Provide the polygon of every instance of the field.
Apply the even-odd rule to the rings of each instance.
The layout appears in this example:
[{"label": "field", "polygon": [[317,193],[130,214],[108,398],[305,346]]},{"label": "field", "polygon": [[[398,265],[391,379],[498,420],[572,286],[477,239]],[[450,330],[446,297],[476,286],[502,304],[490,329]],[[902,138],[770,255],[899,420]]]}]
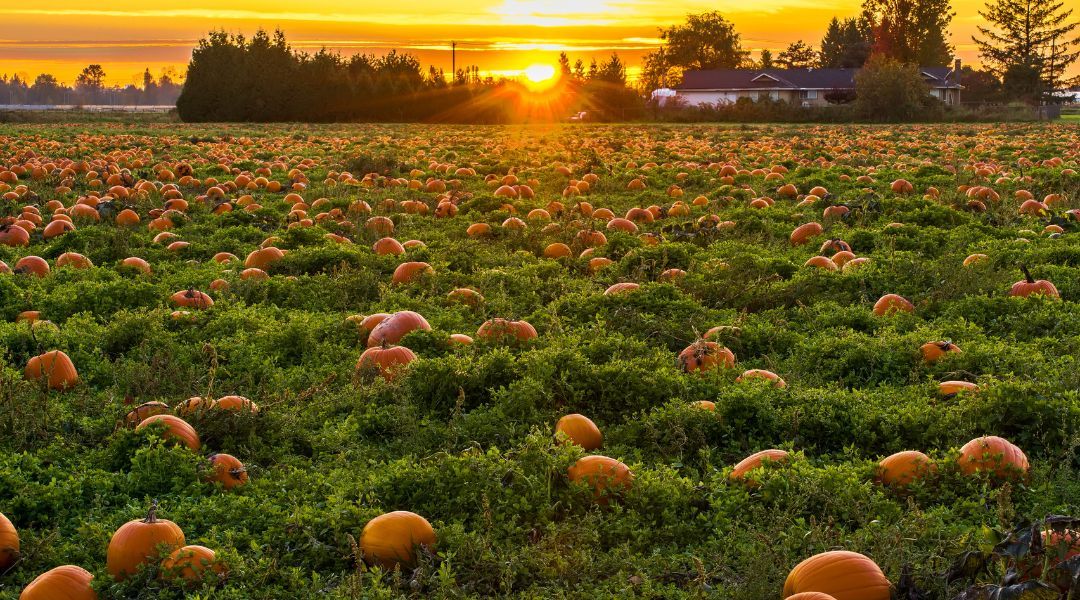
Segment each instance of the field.
[{"label": "field", "polygon": [[[19,533],[19,556],[0,549],[0,599],[14,599],[33,578],[61,564],[87,569],[100,598],[598,598],[609,597],[781,599],[788,572],[806,557],[838,548],[863,553],[879,565],[900,599],[955,598],[971,585],[1018,583],[1005,572],[1037,559],[1047,580],[1061,576],[1050,553],[1009,544],[1008,532],[1053,515],[1080,515],[1080,128],[1068,123],[956,126],[587,126],[571,127],[64,125],[0,125],[1,260],[14,272],[0,274],[0,511]],[[193,543],[215,550],[214,568],[172,570],[113,533],[153,505]],[[361,540],[366,524],[392,510],[426,517],[437,541],[385,561]],[[568,414],[586,415],[603,434],[600,447],[587,450],[554,428]],[[587,454],[616,458],[617,479],[567,477]],[[1011,454],[960,452],[979,436],[1001,436],[1022,450],[1031,468]],[[905,485],[877,463],[905,449],[924,452]],[[34,380],[31,358],[55,349],[70,357],[78,379],[61,362]],[[430,327],[379,326],[365,316],[418,312]],[[743,477],[733,466],[765,448],[786,451]],[[1059,294],[1012,295],[1025,270]],[[1033,598],[1057,598],[1059,592],[1029,572],[1025,577]],[[124,549],[139,554],[119,582],[111,576]],[[911,302],[891,312],[876,302],[889,293]],[[980,568],[945,576],[960,558]],[[870,592],[837,595],[837,600],[880,600]],[[247,471],[225,464],[217,452],[236,457]]]}]

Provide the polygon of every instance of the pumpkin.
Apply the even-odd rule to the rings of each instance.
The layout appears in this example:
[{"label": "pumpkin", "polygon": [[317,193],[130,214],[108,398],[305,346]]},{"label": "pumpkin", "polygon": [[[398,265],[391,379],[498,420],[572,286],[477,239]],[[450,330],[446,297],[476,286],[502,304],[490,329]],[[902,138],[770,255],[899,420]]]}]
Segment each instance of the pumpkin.
[{"label": "pumpkin", "polygon": [[899,312],[914,312],[914,305],[906,299],[896,294],[886,294],[879,299],[875,304],[873,308],[873,314],[877,316],[885,316]]},{"label": "pumpkin", "polygon": [[555,427],[556,437],[565,439],[581,447],[587,451],[597,450],[602,444],[602,434],[593,421],[581,414],[569,414],[560,418]]},{"label": "pumpkin", "polygon": [[11,521],[4,515],[0,512],[0,573],[4,572],[12,566],[19,558],[20,544],[18,533]]},{"label": "pumpkin", "polygon": [[400,346],[390,346],[385,344],[381,346],[369,347],[363,352],[356,365],[356,370],[362,373],[369,373],[376,372],[387,381],[392,381],[403,367],[417,359],[416,355],[406,347]]},{"label": "pumpkin", "polygon": [[214,303],[213,299],[208,295],[193,288],[176,292],[170,297],[170,301],[175,305],[180,307],[187,308],[206,309],[212,307]]},{"label": "pumpkin", "polygon": [[161,564],[162,578],[167,579],[174,579],[178,577],[190,582],[202,581],[205,569],[210,569],[221,576],[227,571],[226,566],[216,558],[216,552],[206,547],[198,545],[187,545],[173,551]]},{"label": "pumpkin", "polygon": [[781,388],[786,388],[786,382],[775,373],[767,370],[759,369],[749,369],[736,378],[736,382],[741,382],[753,379],[763,379],[773,382],[774,387]]},{"label": "pumpkin", "polygon": [[225,453],[210,454],[209,460],[213,466],[214,472],[206,480],[210,482],[217,482],[221,483],[225,490],[229,490],[247,483],[249,478],[247,471],[243,463],[233,456]]},{"label": "pumpkin", "polygon": [[675,282],[687,275],[687,271],[677,268],[670,268],[660,273],[658,277],[658,281],[663,282]]},{"label": "pumpkin", "polygon": [[131,410],[125,415],[124,422],[129,426],[136,426],[148,417],[158,414],[165,414],[169,412],[169,406],[163,402],[157,401],[151,401],[142,404]]},{"label": "pumpkin", "polygon": [[138,431],[156,424],[164,425],[163,437],[179,442],[195,452],[201,448],[201,442],[195,429],[180,417],[166,414],[156,414],[146,418],[135,428]]},{"label": "pumpkin", "polygon": [[640,288],[639,284],[631,282],[620,282],[612,285],[605,290],[604,295],[614,295],[629,292]]},{"label": "pumpkin", "polygon": [[785,600],[837,600],[834,596],[821,592],[801,592],[787,597]]},{"label": "pumpkin", "polygon": [[794,229],[790,235],[789,242],[794,246],[805,244],[814,237],[821,235],[824,231],[823,227],[818,223],[814,222],[810,222],[802,225]]},{"label": "pumpkin", "polygon": [[881,460],[878,465],[877,480],[884,485],[897,488],[903,488],[937,469],[928,456],[919,451],[902,451],[891,455]]},{"label": "pumpkin", "polygon": [[243,396],[233,395],[228,395],[217,399],[212,404],[212,408],[218,409],[230,412],[256,414],[260,411],[258,405]]},{"label": "pumpkin", "polygon": [[399,265],[395,270],[392,279],[393,284],[400,284],[409,283],[418,280],[424,273],[435,273],[432,268],[427,262],[406,262]]},{"label": "pumpkin", "polygon": [[468,288],[458,288],[448,293],[448,299],[459,302],[474,307],[483,302],[484,298],[480,293],[475,290]]},{"label": "pumpkin", "polygon": [[403,245],[395,239],[391,237],[385,237],[376,241],[373,245],[373,251],[378,255],[400,255],[405,253],[405,249]]},{"label": "pumpkin", "polygon": [[148,511],[146,519],[130,521],[119,528],[113,535],[107,547],[107,570],[115,580],[121,581],[136,573],[139,567],[159,555],[160,548],[164,547],[168,552],[185,545],[185,536],[180,527],[171,521],[157,518],[157,505],[155,501]]},{"label": "pumpkin", "polygon": [[839,269],[839,267],[831,258],[824,256],[814,256],[807,260],[804,264],[805,267],[814,267],[831,271],[835,271]]},{"label": "pumpkin", "polygon": [[475,337],[481,339],[498,343],[515,342],[525,342],[537,338],[538,334],[533,326],[525,321],[518,321],[496,318],[484,322],[478,329]]},{"label": "pumpkin", "polygon": [[240,260],[236,255],[226,252],[219,252],[214,255],[212,259],[215,262],[219,264],[223,264],[231,262],[236,262]]},{"label": "pumpkin", "polygon": [[767,449],[755,453],[747,457],[735,465],[729,477],[730,480],[744,482],[751,485],[756,485],[756,482],[748,477],[749,473],[761,467],[766,461],[775,462],[786,462],[790,456],[788,452],[778,449]]},{"label": "pumpkin", "polygon": [[71,565],[64,565],[52,569],[38,576],[22,590],[18,600],[97,600],[98,597],[92,586],[93,575],[82,567]]},{"label": "pumpkin", "polygon": [[891,585],[878,565],[864,555],[848,551],[831,551],[815,555],[803,561],[794,567],[785,581],[782,596],[788,598],[802,592],[821,592],[832,596],[837,600],[889,600],[891,596]]},{"label": "pumpkin", "polygon": [[1011,479],[1025,477],[1029,469],[1028,459],[1022,450],[1007,440],[997,436],[985,436],[970,441],[961,448],[958,460],[959,467],[962,473],[969,475],[989,470],[995,477],[1002,479]]},{"label": "pumpkin", "polygon": [[609,496],[616,495],[628,490],[632,487],[633,475],[629,468],[620,461],[601,455],[585,456],[577,461],[568,469],[568,479],[574,483],[583,483],[592,488],[594,500],[605,505]]},{"label": "pumpkin", "polygon": [[1025,279],[1014,284],[1010,290],[1009,295],[1019,297],[1028,297],[1034,295],[1043,295],[1053,298],[1060,298],[1059,293],[1055,286],[1048,280],[1035,280],[1026,267],[1021,266]]},{"label": "pumpkin", "polygon": [[[430,326],[424,317],[413,311],[400,311],[382,319],[372,328],[367,341],[367,346],[371,348],[383,345],[391,345],[396,344],[408,334],[417,330],[431,330]],[[373,315],[361,323],[362,328],[369,320],[379,315]]]},{"label": "pumpkin", "polygon": [[41,278],[46,277],[50,272],[50,268],[47,262],[43,258],[36,256],[26,256],[16,261],[13,272],[17,274],[26,274],[35,276]]},{"label": "pumpkin", "polygon": [[939,393],[944,397],[951,397],[961,392],[967,392],[974,393],[980,391],[978,385],[973,383],[964,381],[951,380],[949,381],[941,382],[939,385]]},{"label": "pumpkin", "polygon": [[64,390],[69,389],[78,383],[79,377],[73,363],[66,353],[57,349],[31,358],[25,367],[24,376],[26,380],[38,380],[46,376],[48,388],[54,390]]},{"label": "pumpkin", "polygon": [[948,341],[940,341],[936,342],[928,342],[919,347],[922,355],[924,362],[931,363],[936,362],[950,353],[961,353],[960,348]]},{"label": "pumpkin", "polygon": [[687,373],[698,372],[702,373],[719,367],[730,368],[735,367],[735,356],[730,350],[715,342],[700,340],[685,348],[678,356],[678,366]]},{"label": "pumpkin", "polygon": [[[1046,559],[1047,566],[1052,568],[1065,561],[1080,555],[1080,532],[1069,529],[1058,530],[1054,529],[1041,531],[1042,542],[1044,551],[1042,556]],[[1040,578],[1043,572],[1043,560],[1030,555],[1024,559],[1017,560],[1016,570],[1021,581]]]},{"label": "pumpkin", "polygon": [[471,345],[474,341],[472,337],[465,334],[451,334],[448,338],[449,344],[464,345]]},{"label": "pumpkin", "polygon": [[85,256],[81,254],[72,252],[65,252],[58,257],[56,261],[56,265],[58,268],[63,267],[71,267],[77,269],[85,269],[93,267],[93,263]]},{"label": "pumpkin", "polygon": [[548,245],[543,252],[543,256],[546,258],[550,258],[554,259],[571,257],[572,253],[570,247],[563,243],[553,243]]},{"label": "pumpkin", "polygon": [[124,259],[121,263],[122,266],[136,270],[146,275],[151,275],[151,267],[147,261],[138,257],[129,257]]},{"label": "pumpkin", "polygon": [[433,551],[436,543],[436,535],[430,523],[420,515],[406,511],[394,511],[374,518],[365,525],[360,536],[359,544],[365,561],[370,565],[377,565],[389,571],[399,566],[411,566],[416,563],[417,547],[422,547],[429,551]]}]

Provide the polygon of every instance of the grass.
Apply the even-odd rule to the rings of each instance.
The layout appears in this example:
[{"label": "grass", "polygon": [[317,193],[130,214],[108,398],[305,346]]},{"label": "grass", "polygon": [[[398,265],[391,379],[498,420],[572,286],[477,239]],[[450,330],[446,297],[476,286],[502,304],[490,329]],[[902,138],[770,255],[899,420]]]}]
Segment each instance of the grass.
[{"label": "grass", "polygon": [[[29,166],[2,206],[9,217],[56,200],[66,206],[111,188],[86,172],[131,172],[128,184],[191,168],[195,179],[177,186],[190,208],[169,229],[190,246],[171,249],[146,226],[167,201],[160,189],[121,192],[142,223],[122,228],[103,207],[100,222],[74,216],[75,230],[48,240],[36,228],[27,247],[0,246],[0,261],[41,255],[53,266],[49,276],[1,275],[0,508],[20,532],[23,558],[0,576],[0,599],[12,599],[38,574],[65,563],[90,569],[102,598],[620,597],[761,599],[778,597],[789,569],[812,554],[839,547],[865,553],[897,584],[906,568],[930,598],[954,598],[965,586],[942,576],[958,555],[992,545],[1006,529],[1051,514],[1078,514],[1080,251],[1077,222],[1065,211],[1080,207],[1079,129],[1063,124],[864,126],[646,126],[461,127],[410,125],[192,125],[106,122],[80,125],[80,137],[58,124],[0,124],[0,166]],[[193,544],[209,546],[229,570],[187,587],[160,578],[156,563],[118,584],[106,572],[106,549],[116,528],[142,516],[153,499]],[[395,509],[423,514],[438,533],[437,549],[412,568],[390,572],[365,565],[357,540],[369,519]],[[405,310],[419,311],[432,327],[401,339],[419,358],[390,382],[355,371],[367,337],[352,317]],[[258,415],[206,412],[186,416],[202,440],[199,452],[174,446],[156,430],[125,427],[125,415],[140,403],[242,394],[259,405]],[[1021,483],[961,474],[957,448],[982,434],[1004,436],[1026,452],[1032,471]],[[635,475],[632,489],[602,506],[566,476],[568,466],[594,452],[624,461]],[[928,453],[938,470],[907,490],[876,484],[878,459],[908,448]],[[81,379],[69,392],[48,391],[22,377],[28,358],[55,348],[68,353]],[[714,326],[737,366],[696,375],[680,370],[677,354]],[[540,334],[528,343],[450,345],[450,333],[475,335],[482,322],[497,317],[527,320]],[[634,207],[671,207],[677,199],[690,206],[625,234],[573,209],[580,200],[621,217]],[[584,413],[603,431],[603,448],[591,453],[553,439],[554,423],[566,413]],[[265,242],[288,251],[263,280],[241,278],[242,265],[212,260],[221,251],[243,259]],[[803,265],[834,237],[871,261],[860,269],[827,271]],[[728,480],[733,464],[766,447],[786,449],[794,458],[755,473],[756,488]],[[232,453],[247,466],[250,482],[230,492],[205,481],[214,452]],[[402,256],[377,256],[370,247],[383,235],[364,226],[374,215],[391,219],[396,240],[422,240]],[[1062,299],[1008,297],[1022,265],[1056,285]],[[169,296],[191,287],[211,294],[214,307],[176,316]],[[1047,215],[1021,216],[1016,191],[1062,195]],[[875,318],[871,307],[886,292],[912,300],[916,312]],[[434,271],[410,284],[392,284],[393,271],[404,261],[427,261]],[[607,235],[591,256],[613,261],[594,272],[577,233],[595,227]],[[918,347],[949,339],[964,351],[926,365]],[[536,197],[502,200],[493,193],[511,171]],[[586,194],[574,196],[556,165],[599,178]],[[230,189],[238,176],[260,172],[286,189]],[[936,386],[947,379],[976,382],[981,391],[943,399]],[[790,231],[813,220],[826,230],[808,245],[791,246]],[[980,213],[970,209],[970,186],[988,186],[1000,196]],[[802,196],[821,185],[829,194],[806,206],[777,192],[787,182]],[[788,386],[735,379],[751,367],[776,372]],[[94,263],[89,270],[55,266],[63,252],[80,252]],[[720,179],[722,165],[787,172],[767,182],[762,171]],[[476,306],[454,301],[448,292],[467,286],[484,296]],[[570,245],[575,258],[548,260],[542,252],[554,241]],[[129,255],[147,259],[154,271],[148,276],[118,266]],[[491,236],[473,240],[465,230],[478,221],[492,225]],[[457,204],[457,216],[434,217],[440,196]],[[446,192],[422,191],[429,179],[455,180]],[[623,295],[603,293],[619,281],[641,284]],[[894,194],[889,184],[902,177],[916,193]],[[42,312],[35,325],[15,320],[26,309]],[[215,186],[233,210],[216,213]],[[673,283],[659,280],[668,268],[687,272]],[[536,207],[551,210],[551,221],[527,218]],[[824,208],[847,206],[845,217],[824,217]],[[502,225],[514,215],[528,224],[522,231]],[[763,195],[776,201],[768,209],[748,206]],[[307,209],[285,195],[295,183]],[[641,192],[626,189],[635,177],[647,182]],[[693,406],[698,399],[715,402],[715,412]],[[974,252],[989,258],[962,268]]]}]

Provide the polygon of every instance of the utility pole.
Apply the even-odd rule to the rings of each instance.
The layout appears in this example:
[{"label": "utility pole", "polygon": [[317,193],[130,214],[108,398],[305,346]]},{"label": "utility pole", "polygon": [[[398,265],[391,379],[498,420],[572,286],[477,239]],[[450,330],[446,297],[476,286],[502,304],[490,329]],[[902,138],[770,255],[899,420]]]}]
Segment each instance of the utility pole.
[{"label": "utility pole", "polygon": [[451,41],[452,59],[452,82],[456,82],[456,41]]}]

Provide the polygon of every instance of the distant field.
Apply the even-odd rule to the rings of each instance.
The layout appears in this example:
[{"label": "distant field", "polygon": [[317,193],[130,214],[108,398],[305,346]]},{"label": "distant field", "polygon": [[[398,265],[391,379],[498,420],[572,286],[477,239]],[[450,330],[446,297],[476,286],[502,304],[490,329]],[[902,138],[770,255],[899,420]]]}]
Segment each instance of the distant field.
[{"label": "distant field", "polygon": [[[0,600],[13,600],[34,577],[62,564],[91,571],[101,598],[712,598],[780,599],[791,568],[812,555],[839,548],[864,554],[882,569],[863,581],[892,582],[899,599],[954,598],[972,583],[1000,582],[1009,567],[1038,564],[1045,580],[1061,575],[1049,553],[1009,560],[988,553],[1015,526],[1051,515],[1080,515],[1080,141],[1073,123],[885,126],[636,126],[466,127],[410,125],[186,125],[145,122],[0,124],[0,182],[5,221],[0,230],[0,511],[19,533],[21,560],[12,563],[0,545]],[[124,523],[143,518],[155,500],[158,512],[223,565],[184,585],[154,551],[112,537]],[[390,511],[411,511],[430,523],[383,539],[397,550],[378,545],[372,520]],[[55,349],[67,354],[77,375],[59,367],[34,381],[24,373],[32,358]],[[962,555],[988,568],[950,582],[943,576]],[[598,475],[579,477],[593,454],[612,459]],[[833,592],[847,575],[798,584]],[[555,434],[558,420],[577,413],[579,429]],[[736,464],[768,448],[777,461]],[[885,464],[883,458],[908,449],[926,453]],[[888,599],[885,585],[856,599]],[[1044,283],[1028,288],[1022,268]]]}]

